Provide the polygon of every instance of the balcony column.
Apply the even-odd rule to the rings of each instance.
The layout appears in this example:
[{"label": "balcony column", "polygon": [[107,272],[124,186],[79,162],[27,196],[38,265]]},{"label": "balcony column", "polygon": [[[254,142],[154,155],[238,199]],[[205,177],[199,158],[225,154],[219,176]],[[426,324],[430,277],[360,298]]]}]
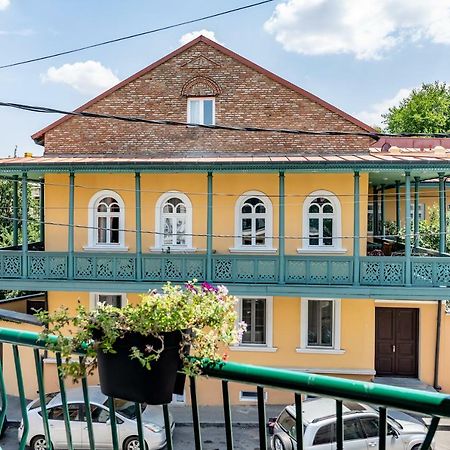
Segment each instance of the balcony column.
[{"label": "balcony column", "polygon": [[380,233],[383,239],[385,238],[385,186],[383,183],[381,186],[381,202],[380,221]]},{"label": "balcony column", "polygon": [[27,262],[28,250],[28,232],[27,225],[28,227],[27,218],[28,213],[27,184],[27,173],[23,171],[22,178],[22,233],[22,278],[28,278],[28,266]]},{"label": "balcony column", "polygon": [[207,174],[207,243],[207,254],[206,277],[207,281],[212,281],[213,271],[213,263],[212,259],[213,251],[213,175],[210,170]]},{"label": "balcony column", "polygon": [[13,246],[18,246],[18,191],[18,176],[14,176],[13,179]]},{"label": "balcony column", "polygon": [[44,242],[45,240],[45,188],[44,179],[41,179],[40,182],[40,220],[39,225],[40,223],[39,232],[39,238],[40,242]]},{"label": "balcony column", "polygon": [[285,175],[284,171],[280,171],[279,174],[279,237],[278,241],[279,249],[279,283],[284,285],[285,279]]},{"label": "balcony column", "polygon": [[353,285],[359,285],[360,273],[360,176],[359,171],[354,171],[354,208],[353,247]]},{"label": "balcony column", "polygon": [[417,251],[417,249],[419,245],[419,193],[420,177],[415,176],[417,177],[414,177],[414,222],[413,227],[414,227],[413,231],[414,237],[414,246],[413,244],[414,251]]},{"label": "balcony column", "polygon": [[69,200],[68,223],[68,278],[73,280],[74,276],[74,196],[75,176],[74,172],[69,172]]},{"label": "balcony column", "polygon": [[438,173],[439,179],[439,251],[442,256],[446,251],[446,221],[445,198],[445,190],[444,173]]},{"label": "balcony column", "polygon": [[396,205],[396,239],[398,242],[399,238],[399,231],[401,227],[401,220],[400,199],[400,181],[396,179],[395,183]]},{"label": "balcony column", "polygon": [[410,172],[406,170],[405,175],[405,281],[406,285],[411,285],[411,213],[411,193]]},{"label": "balcony column", "polygon": [[136,278],[138,281],[142,280],[142,232],[141,209],[141,172],[135,172],[135,197],[136,231],[136,237],[135,235],[136,243]]},{"label": "balcony column", "polygon": [[374,186],[373,191],[373,213],[374,217],[373,228],[374,239],[378,238],[379,234],[379,216],[378,218],[379,209],[378,204],[379,206],[378,197],[378,190],[377,186]]}]

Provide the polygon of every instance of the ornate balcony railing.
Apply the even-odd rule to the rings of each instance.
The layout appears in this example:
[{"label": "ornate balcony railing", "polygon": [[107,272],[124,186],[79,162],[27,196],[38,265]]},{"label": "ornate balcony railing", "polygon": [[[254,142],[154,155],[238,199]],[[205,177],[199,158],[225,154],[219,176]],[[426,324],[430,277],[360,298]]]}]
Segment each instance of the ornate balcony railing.
[{"label": "ornate balcony railing", "polygon": [[[395,439],[387,433],[388,413],[386,408],[394,408],[432,417],[428,431],[423,436],[420,449],[425,450],[430,448],[441,418],[450,417],[450,398],[446,395],[433,392],[414,390],[294,371],[227,362],[214,365],[203,363],[202,369],[204,375],[221,381],[224,419],[223,436],[227,450],[235,448],[232,413],[230,405],[229,384],[236,382],[256,386],[257,397],[259,449],[267,450],[269,437],[267,433],[266,422],[265,387],[291,391],[297,413],[294,419],[296,430],[303,430],[302,409],[302,394],[330,397],[336,400],[335,430],[336,449],[344,450],[346,416],[343,412],[343,401],[347,400],[371,404],[378,407],[378,437],[371,438],[379,449],[385,449],[389,439]],[[30,361],[23,361],[24,353],[20,351],[20,347],[32,347],[34,363],[39,392],[39,404],[45,436],[41,437],[42,448],[52,450],[52,434],[57,430],[51,426],[47,411],[45,384],[42,367],[42,351],[45,345],[34,332],[4,328],[0,328],[0,343],[12,346],[12,363],[0,370],[0,431],[5,421],[8,405],[5,370],[14,371],[20,399],[20,408],[22,416],[20,450],[24,449],[36,432],[29,422],[24,386],[24,373],[22,367],[31,367]],[[108,398],[110,420],[101,429],[101,440],[115,450],[119,450],[125,437],[118,433],[114,399]],[[64,380],[58,370],[59,383],[64,420],[65,436],[60,433],[59,438],[65,440],[67,448],[72,449],[76,444],[77,435],[72,429]],[[201,450],[202,446],[201,434],[202,430],[197,398],[196,379],[192,376],[189,380],[190,386],[190,401],[192,409],[194,442],[196,450]],[[90,413],[85,418],[81,418],[86,435],[84,439],[91,450],[96,449],[96,439],[100,438],[95,432]],[[173,439],[170,423],[169,405],[163,405],[167,449],[181,448],[177,443],[176,431]],[[139,448],[145,448],[145,440],[141,414],[137,413],[135,434],[139,440]],[[85,376],[82,381],[83,400],[86,412],[90,410],[88,382]],[[296,449],[304,448],[304,433],[296,433]],[[56,351],[56,363],[59,370],[62,363],[61,355]],[[136,411],[141,412],[141,405],[135,403]]]},{"label": "ornate balcony railing", "polygon": [[[411,257],[409,271],[405,256],[366,256],[359,259],[359,280],[354,280],[354,269],[355,259],[351,256],[285,256],[284,261],[284,273],[280,273],[280,257],[271,255],[213,255],[212,260],[211,281],[216,283],[265,285],[340,286],[388,286],[445,287],[450,286],[450,257]],[[207,278],[208,257],[203,254],[143,254],[139,263],[137,254],[112,253],[98,252],[74,253],[72,257],[66,252],[52,252],[28,251],[24,259],[24,252],[3,249],[0,253],[0,279],[68,280],[89,281],[128,281],[163,282],[167,280],[181,282],[191,279],[203,280]]]}]

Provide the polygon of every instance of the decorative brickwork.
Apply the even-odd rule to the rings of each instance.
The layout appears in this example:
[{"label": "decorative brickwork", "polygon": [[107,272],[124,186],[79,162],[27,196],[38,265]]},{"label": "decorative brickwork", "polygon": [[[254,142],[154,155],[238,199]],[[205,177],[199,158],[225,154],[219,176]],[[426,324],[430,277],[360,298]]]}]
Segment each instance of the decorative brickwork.
[{"label": "decorative brickwork", "polygon": [[[84,110],[101,113],[180,121],[187,121],[187,104],[186,95],[215,95],[216,124],[245,125],[261,127],[327,130],[366,131],[370,128],[322,101],[203,37],[196,40],[127,80],[84,106]],[[321,154],[366,152],[374,140],[364,137],[327,137],[297,136],[268,132],[260,133],[226,131],[120,122],[110,120],[73,117],[63,119],[32,136],[40,142],[45,135],[45,155],[165,156],[226,154],[230,156],[254,154]]]}]

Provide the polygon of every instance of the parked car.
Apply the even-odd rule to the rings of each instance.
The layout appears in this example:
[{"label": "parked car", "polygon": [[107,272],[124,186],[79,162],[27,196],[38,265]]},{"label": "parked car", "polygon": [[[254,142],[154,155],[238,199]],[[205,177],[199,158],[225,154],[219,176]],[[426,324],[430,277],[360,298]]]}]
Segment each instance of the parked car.
[{"label": "parked car", "polygon": [[[323,398],[317,398],[304,401],[302,410],[303,414],[303,424],[304,450],[336,450],[336,404],[335,400]],[[378,411],[371,407],[357,402],[344,401],[343,405],[344,443],[345,449],[374,450],[378,449],[378,424],[379,416]],[[388,414],[386,448],[393,450],[418,450],[423,442],[427,432],[426,426],[417,419],[404,413],[398,414],[396,419]],[[285,407],[277,418],[269,421],[269,432],[272,436],[271,441],[271,450],[296,450],[297,434],[295,405],[290,405]]]},{"label": "parked car", "polygon": [[[108,397],[102,393],[99,386],[90,386],[88,390],[93,429],[96,449],[113,449],[110,422],[109,418]],[[66,390],[70,421],[72,440],[74,448],[81,449],[89,448],[89,441],[82,388],[74,388]],[[119,443],[120,448],[124,450],[139,450],[139,444],[135,411],[135,403],[115,398],[116,419]],[[144,438],[149,450],[154,450],[162,448],[166,445],[166,438],[162,407],[142,404],[141,406]],[[46,407],[49,419],[50,435],[54,449],[68,449],[61,396],[59,392],[46,394]],[[33,450],[46,450],[46,443],[40,401],[38,399],[31,402],[27,407],[27,412],[29,423],[29,432],[26,444]],[[23,420],[19,428],[18,437],[20,442],[23,434]],[[176,425],[170,415],[171,433]]]}]

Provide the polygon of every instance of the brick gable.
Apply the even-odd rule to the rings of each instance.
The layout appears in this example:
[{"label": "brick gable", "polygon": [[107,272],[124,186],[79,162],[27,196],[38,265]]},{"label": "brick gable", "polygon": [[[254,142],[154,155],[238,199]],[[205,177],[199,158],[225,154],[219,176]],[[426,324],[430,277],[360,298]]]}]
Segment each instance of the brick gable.
[{"label": "brick gable", "polygon": [[[181,51],[124,82],[78,110],[100,113],[144,117],[148,119],[169,119],[179,121],[187,121],[187,96],[205,96],[214,95],[216,99],[216,123],[226,125],[249,125],[258,127],[289,128],[320,130],[366,131],[371,129],[330,105],[269,73],[236,56],[222,47],[202,37],[184,47]],[[287,135],[268,132],[260,133],[240,132],[119,122],[111,120],[71,117],[60,120],[32,137],[38,140],[45,136],[45,155],[165,156],[226,154],[231,156],[242,154],[282,154],[366,152],[373,140],[365,137],[320,137]]]}]

